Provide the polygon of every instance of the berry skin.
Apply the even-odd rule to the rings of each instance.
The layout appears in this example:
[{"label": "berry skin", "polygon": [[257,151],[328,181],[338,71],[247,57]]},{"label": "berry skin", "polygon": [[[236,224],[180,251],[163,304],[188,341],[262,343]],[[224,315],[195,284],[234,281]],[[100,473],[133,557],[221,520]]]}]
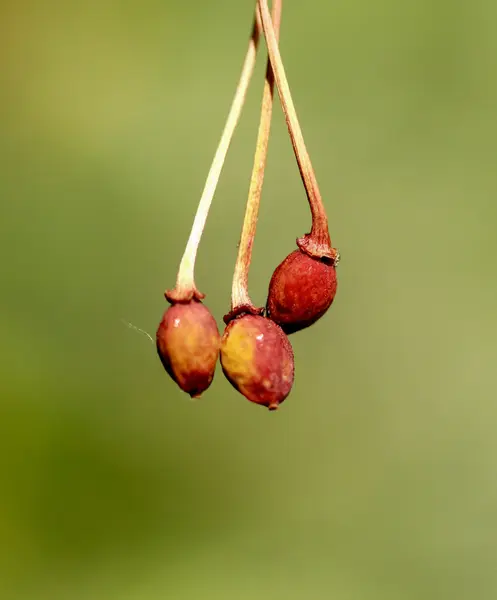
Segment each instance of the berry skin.
[{"label": "berry skin", "polygon": [[268,317],[276,323],[288,334],[301,330],[315,323],[328,309],[332,303],[336,293],[337,281],[335,266],[319,259],[313,258],[300,250],[295,250],[276,268],[270,282],[266,307]]},{"label": "berry skin", "polygon": [[156,335],[157,351],[164,367],[168,373],[181,389],[194,398],[198,398],[211,384],[214,374],[220,347],[220,335],[215,320],[210,312],[200,301],[174,304],[165,311]]},{"label": "berry skin", "polygon": [[288,339],[280,327],[270,320],[261,316],[246,314],[231,321],[226,328],[221,341],[221,363],[225,375],[232,385],[250,401],[274,410],[283,402],[290,392],[294,378],[294,360],[292,348]]}]

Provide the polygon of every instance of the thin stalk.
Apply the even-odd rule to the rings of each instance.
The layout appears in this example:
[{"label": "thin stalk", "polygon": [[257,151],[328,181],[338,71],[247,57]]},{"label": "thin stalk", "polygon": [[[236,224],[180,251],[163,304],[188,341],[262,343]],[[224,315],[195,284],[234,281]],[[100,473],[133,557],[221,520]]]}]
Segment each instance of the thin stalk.
[{"label": "thin stalk", "polygon": [[254,69],[259,41],[262,30],[259,13],[256,11],[251,37],[243,65],[241,74],[220,141],[215,153],[198,206],[191,231],[178,271],[175,289],[164,292],[167,300],[171,302],[189,302],[192,298],[199,300],[205,297],[196,287],[194,279],[194,271],[197,252],[212,201],[232,138],[240,117]]},{"label": "thin stalk", "polygon": [[289,86],[278,45],[277,37],[272,23],[267,0],[258,0],[258,8],[260,12],[263,29],[283,111],[301,176],[308,197],[312,218],[312,228],[310,233],[297,241],[302,250],[317,258],[327,258],[335,261],[337,257],[337,252],[331,245],[328,228],[328,220],[310,157],[306,147]]},{"label": "thin stalk", "polygon": [[[270,60],[268,56],[264,86],[261,113],[249,191],[236,264],[233,278],[231,308],[236,313],[245,310],[252,312],[260,313],[262,309],[256,309],[251,302],[248,291],[248,276],[257,224],[261,196],[264,178],[273,108],[274,80],[274,75]],[[273,0],[272,7],[272,21],[275,37],[278,38],[280,29],[282,8],[282,0]]]}]

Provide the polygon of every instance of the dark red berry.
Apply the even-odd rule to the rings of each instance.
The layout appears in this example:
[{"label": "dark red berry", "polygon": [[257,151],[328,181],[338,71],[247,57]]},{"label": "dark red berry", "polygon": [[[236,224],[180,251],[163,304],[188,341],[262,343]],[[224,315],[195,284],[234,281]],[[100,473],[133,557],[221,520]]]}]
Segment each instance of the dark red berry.
[{"label": "dark red berry", "polygon": [[211,313],[200,301],[174,304],[166,310],[157,331],[156,338],[158,354],[165,369],[182,390],[194,397],[198,397],[209,387],[213,378],[220,347],[220,335],[215,321]]},{"label": "dark red berry", "polygon": [[332,303],[336,293],[337,285],[336,271],[335,266],[325,259],[313,258],[300,250],[295,250],[276,268],[270,282],[266,308],[268,317],[277,323],[288,334],[298,331],[315,323],[328,309]]},{"label": "dark red berry", "polygon": [[232,320],[226,328],[221,341],[221,362],[224,373],[233,386],[250,401],[267,407],[271,410],[277,409],[289,394],[293,384],[294,376],[294,359],[291,344],[281,328],[272,321],[264,317],[249,314]]}]

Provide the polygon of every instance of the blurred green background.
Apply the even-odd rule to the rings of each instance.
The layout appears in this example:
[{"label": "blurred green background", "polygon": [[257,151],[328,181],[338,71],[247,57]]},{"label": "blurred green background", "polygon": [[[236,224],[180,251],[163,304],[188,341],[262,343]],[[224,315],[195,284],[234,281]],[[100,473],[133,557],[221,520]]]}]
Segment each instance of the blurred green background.
[{"label": "blurred green background", "polygon": [[[274,415],[250,404],[234,391],[220,373],[201,401],[190,402],[166,376],[148,339],[123,325],[122,318],[153,334],[166,306],[162,290],[172,286],[204,181],[237,81],[251,26],[254,1],[12,1],[0,3],[0,247],[1,253],[0,598],[36,600],[275,599],[493,599],[497,597],[497,282],[495,272],[497,245],[497,5],[493,0],[412,2],[348,0],[284,3],[281,47],[299,115],[329,213],[332,238],[342,253],[338,297],[321,323],[292,337],[296,360],[296,384],[282,409]],[[230,286],[255,143],[265,59],[263,43],[256,77],[219,186],[198,258],[197,281],[220,324],[229,307]],[[308,210],[280,108],[276,110],[250,286],[254,301],[263,305],[271,272],[310,225]]]}]

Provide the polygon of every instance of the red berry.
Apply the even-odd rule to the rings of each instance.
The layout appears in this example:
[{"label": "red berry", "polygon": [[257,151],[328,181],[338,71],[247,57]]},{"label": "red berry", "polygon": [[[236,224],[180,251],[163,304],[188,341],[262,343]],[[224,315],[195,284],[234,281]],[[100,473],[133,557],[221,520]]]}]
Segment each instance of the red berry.
[{"label": "red berry", "polygon": [[220,342],[220,335],[215,320],[210,312],[200,301],[174,304],[166,310],[157,331],[156,338],[158,354],[165,369],[182,390],[194,397],[198,397],[208,388],[212,381],[219,352]]},{"label": "red berry", "polygon": [[281,328],[272,321],[264,317],[249,314],[232,320],[226,328],[221,341],[221,362],[224,373],[232,385],[250,401],[267,407],[271,410],[277,409],[279,404],[283,402],[290,392],[294,378],[294,359],[291,344]]},{"label": "red berry", "polygon": [[298,331],[311,325],[319,319],[328,309],[332,303],[336,293],[337,283],[335,266],[319,259],[313,258],[300,250],[295,250],[276,268],[270,282],[266,308],[268,317],[277,323],[288,334]]}]

